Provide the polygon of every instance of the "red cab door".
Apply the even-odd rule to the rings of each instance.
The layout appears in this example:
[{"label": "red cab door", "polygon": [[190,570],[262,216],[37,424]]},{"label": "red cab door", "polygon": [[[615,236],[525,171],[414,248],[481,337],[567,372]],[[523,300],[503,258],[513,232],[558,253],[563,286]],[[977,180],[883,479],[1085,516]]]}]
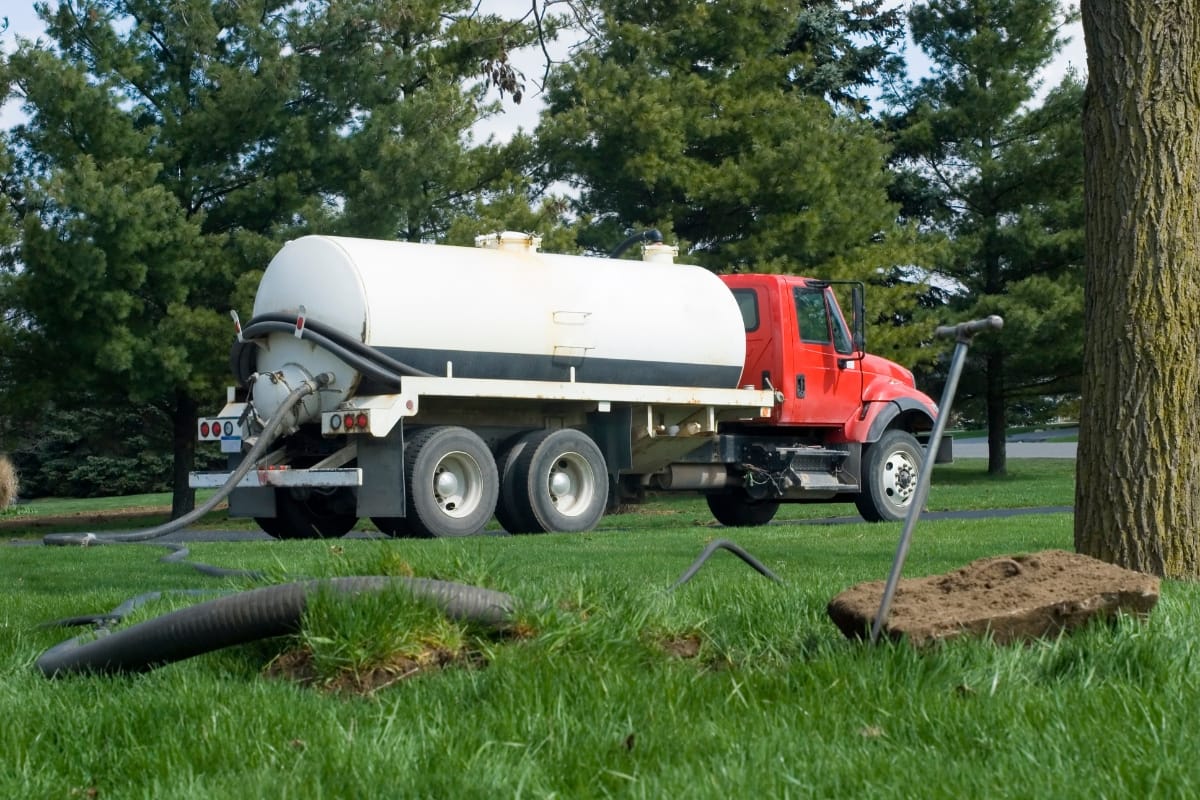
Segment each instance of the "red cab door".
[{"label": "red cab door", "polygon": [[784,368],[787,385],[782,387],[785,397],[780,422],[786,424],[828,426],[841,426],[860,411],[863,382],[859,361],[856,357],[850,334],[831,287],[820,283],[798,279],[791,286],[788,322],[790,329],[781,332],[786,338]]}]

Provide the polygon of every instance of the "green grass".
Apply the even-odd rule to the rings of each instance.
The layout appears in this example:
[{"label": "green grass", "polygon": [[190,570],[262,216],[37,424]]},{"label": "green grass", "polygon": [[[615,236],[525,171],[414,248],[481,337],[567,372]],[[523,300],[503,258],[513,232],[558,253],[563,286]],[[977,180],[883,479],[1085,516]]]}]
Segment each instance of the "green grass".
[{"label": "green grass", "polygon": [[[324,797],[1190,797],[1200,790],[1200,747],[1191,722],[1200,712],[1196,673],[1200,590],[1193,584],[1167,583],[1150,621],[1099,625],[1058,640],[1003,647],[970,640],[918,652],[899,644],[874,648],[845,640],[824,615],[827,600],[849,585],[886,576],[901,525],[781,525],[733,531],[699,525],[697,508],[673,501],[604,520],[608,529],[589,534],[420,541],[354,540],[196,544],[193,556],[211,564],[271,571],[277,580],[316,575],[415,573],[508,591],[521,601],[521,636],[496,636],[376,598],[350,606],[318,602],[303,636],[223,650],[138,676],[43,679],[32,667],[37,655],[69,633],[37,626],[41,621],[110,608],[147,589],[231,587],[160,558],[151,547],[54,548],[7,546],[0,561],[0,739],[0,795],[15,797],[319,798]],[[947,571],[977,557],[1071,547],[1071,515],[1047,514],[1008,519],[924,520],[917,528],[905,575]],[[304,643],[319,651],[328,676],[346,668],[362,671],[428,641],[472,652],[472,661],[396,682],[364,696],[334,693],[262,676],[271,659]],[[769,583],[726,553],[719,553],[692,582],[669,594],[666,588],[714,536],[729,536],[763,560],[785,583]],[[942,478],[938,494],[978,496],[991,484],[960,464]],[[1016,469],[988,503],[1025,484],[1064,483],[1040,461],[1026,478]],[[139,610],[139,618],[154,616],[195,598],[172,596]],[[1039,494],[1039,505],[1069,504],[1067,492]],[[674,655],[673,643],[698,644],[690,658]]]},{"label": "green grass", "polygon": [[[1067,506],[1072,505],[1076,463],[1071,459],[1010,459],[1007,475],[997,477],[986,474],[986,461],[979,459],[961,459],[952,464],[936,466],[926,509],[935,511]],[[8,538],[37,538],[49,532],[129,530],[165,522],[170,504],[169,493],[95,499],[41,499],[0,512],[0,523],[6,523],[0,534]],[[633,521],[640,527],[653,528],[711,524],[712,518],[704,502],[692,493],[656,495],[648,505],[631,507],[628,514],[609,516],[600,523],[602,531],[626,527]],[[858,515],[852,503],[782,505],[778,520],[817,520]],[[100,522],[93,518],[46,525],[36,522],[40,519],[78,514],[100,514],[133,509],[160,509],[134,520],[124,519]],[[221,509],[205,517],[196,527],[244,530],[258,530],[253,520],[229,518],[227,512]],[[374,531],[372,524],[364,519],[358,526],[359,531]],[[198,494],[198,504],[211,496],[211,489]]]}]

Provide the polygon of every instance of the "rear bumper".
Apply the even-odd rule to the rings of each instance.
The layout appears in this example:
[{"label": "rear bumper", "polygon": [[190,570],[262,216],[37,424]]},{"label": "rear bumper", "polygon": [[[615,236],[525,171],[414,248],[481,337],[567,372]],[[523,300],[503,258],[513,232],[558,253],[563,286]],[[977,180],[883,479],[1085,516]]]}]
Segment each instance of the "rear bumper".
[{"label": "rear bumper", "polygon": [[[290,488],[310,487],[315,488],[358,487],[363,483],[362,470],[358,468],[314,469],[297,469],[284,466],[251,470],[237,483],[237,488],[283,487]],[[190,472],[188,485],[192,488],[219,488],[227,482],[233,473],[229,472]]]}]

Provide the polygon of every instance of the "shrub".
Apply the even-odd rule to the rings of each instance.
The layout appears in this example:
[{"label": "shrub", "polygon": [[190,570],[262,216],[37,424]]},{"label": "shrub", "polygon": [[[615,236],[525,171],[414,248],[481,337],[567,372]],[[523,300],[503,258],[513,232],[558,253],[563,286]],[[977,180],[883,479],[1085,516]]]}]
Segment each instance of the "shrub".
[{"label": "shrub", "polygon": [[0,511],[4,510],[17,498],[19,487],[18,475],[12,463],[6,455],[0,455]]}]

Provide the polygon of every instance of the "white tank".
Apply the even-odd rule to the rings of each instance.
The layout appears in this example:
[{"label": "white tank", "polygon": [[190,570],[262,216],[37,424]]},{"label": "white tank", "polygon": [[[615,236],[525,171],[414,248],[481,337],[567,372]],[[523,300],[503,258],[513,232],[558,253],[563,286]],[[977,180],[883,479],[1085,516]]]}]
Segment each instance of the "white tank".
[{"label": "white tank", "polygon": [[[672,263],[673,248],[650,246],[643,262],[538,253],[536,238],[506,232],[475,248],[308,235],[285,245],[273,259],[259,284],[252,315],[305,313],[307,319],[331,326],[413,368],[441,376],[733,388],[741,373],[745,350],[743,323],[738,307],[725,283],[703,268]],[[272,333],[257,357],[258,372],[294,374],[296,365],[310,376],[332,371],[335,380],[321,396],[320,410],[330,410],[360,388],[363,377],[341,360],[289,332]],[[282,400],[286,387],[271,388],[255,385],[255,401],[260,413],[273,414],[272,391]]]}]

